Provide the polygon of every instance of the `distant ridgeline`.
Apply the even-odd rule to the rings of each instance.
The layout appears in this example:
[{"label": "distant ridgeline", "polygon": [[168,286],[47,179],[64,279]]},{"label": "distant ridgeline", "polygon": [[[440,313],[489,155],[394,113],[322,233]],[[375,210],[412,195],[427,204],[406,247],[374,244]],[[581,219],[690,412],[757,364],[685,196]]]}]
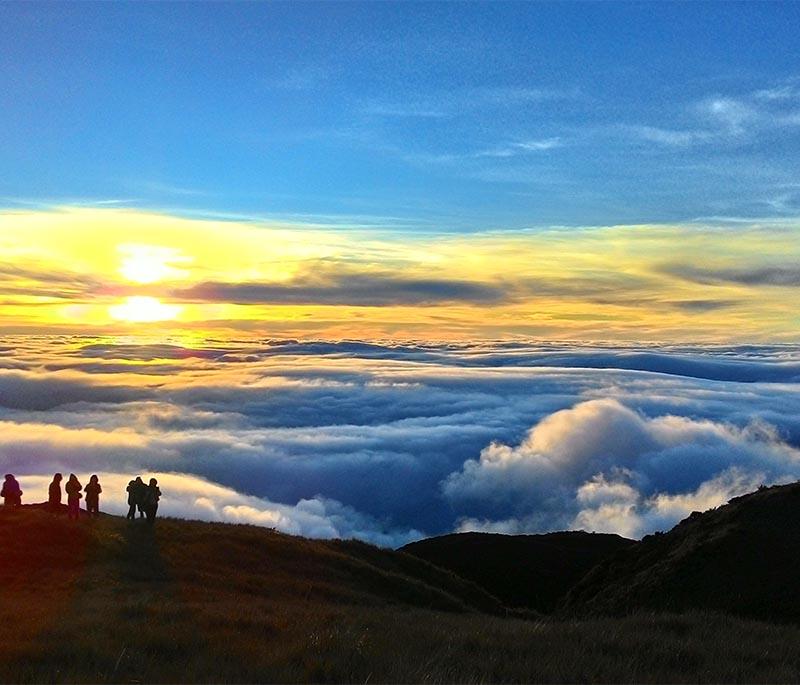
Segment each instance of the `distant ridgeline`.
[{"label": "distant ridgeline", "polygon": [[648,611],[710,610],[775,621],[800,622],[800,482],[790,485],[769,487],[731,500],[728,504],[703,513],[695,512],[667,533],[651,535],[638,542],[612,535],[581,533],[555,533],[543,535],[513,536],[471,533],[442,536],[404,546],[403,550],[473,581],[508,605],[564,615],[620,615]]}]

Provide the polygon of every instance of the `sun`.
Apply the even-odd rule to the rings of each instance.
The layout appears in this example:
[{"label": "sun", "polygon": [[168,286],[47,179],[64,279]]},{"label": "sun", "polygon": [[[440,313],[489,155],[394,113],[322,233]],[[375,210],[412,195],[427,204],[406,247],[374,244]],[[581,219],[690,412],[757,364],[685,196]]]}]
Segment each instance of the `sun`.
[{"label": "sun", "polygon": [[125,298],[124,303],[109,307],[109,314],[116,320],[131,322],[152,322],[172,320],[176,319],[182,310],[181,306],[163,303],[158,298],[147,296],[132,296]]},{"label": "sun", "polygon": [[118,249],[122,256],[122,263],[119,269],[119,273],[128,280],[142,284],[153,283],[167,279],[183,278],[188,273],[183,269],[178,268],[173,264],[187,262],[191,259],[181,254],[179,250],[171,248],[151,245],[131,244],[119,245]]}]

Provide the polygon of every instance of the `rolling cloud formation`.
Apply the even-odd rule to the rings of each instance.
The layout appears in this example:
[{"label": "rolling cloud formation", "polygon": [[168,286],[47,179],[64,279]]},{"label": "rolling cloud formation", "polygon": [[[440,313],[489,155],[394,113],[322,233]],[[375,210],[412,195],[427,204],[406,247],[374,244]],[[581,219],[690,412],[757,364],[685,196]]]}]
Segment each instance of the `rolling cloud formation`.
[{"label": "rolling cloud formation", "polygon": [[569,528],[615,532],[634,537],[670,527],[693,510],[715,506],[762,483],[782,482],[800,477],[800,349],[791,345],[631,348],[509,343],[419,345],[316,341],[209,342],[204,345],[72,337],[9,337],[0,341],[0,469],[21,475],[26,502],[44,500],[47,478],[55,471],[100,474],[105,484],[103,507],[118,514],[124,510],[124,486],[132,475],[158,474],[165,494],[164,515],[253,523],[314,537],[356,537],[387,546],[454,530],[537,532]]}]

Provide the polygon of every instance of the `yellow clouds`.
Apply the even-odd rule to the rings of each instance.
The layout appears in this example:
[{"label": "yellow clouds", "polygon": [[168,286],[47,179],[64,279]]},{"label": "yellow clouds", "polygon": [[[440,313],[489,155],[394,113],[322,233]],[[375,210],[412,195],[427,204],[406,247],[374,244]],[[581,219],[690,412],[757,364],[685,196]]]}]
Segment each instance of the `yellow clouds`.
[{"label": "yellow clouds", "polygon": [[705,340],[779,339],[792,337],[798,325],[791,303],[800,282],[800,232],[792,226],[705,227],[701,226],[632,226],[435,236],[406,233],[382,233],[193,219],[130,210],[68,209],[0,214],[0,288],[4,331],[140,333],[142,325],[164,333],[216,331],[231,334],[442,339],[498,338],[513,335],[558,339]]}]

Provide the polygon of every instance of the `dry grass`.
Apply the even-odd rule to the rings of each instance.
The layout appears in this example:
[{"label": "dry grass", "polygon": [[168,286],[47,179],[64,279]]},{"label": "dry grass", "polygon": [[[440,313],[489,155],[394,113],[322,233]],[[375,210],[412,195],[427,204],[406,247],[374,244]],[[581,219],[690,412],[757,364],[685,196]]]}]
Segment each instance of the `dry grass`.
[{"label": "dry grass", "polygon": [[[109,517],[96,522],[53,520],[43,512],[19,512],[17,518],[0,517],[0,533],[21,553],[0,568],[0,606],[3,611],[0,680],[7,682],[739,682],[795,682],[800,680],[800,629],[745,621],[712,614],[664,615],[578,621],[528,620],[492,615],[497,606],[474,587],[413,559],[354,543],[308,541],[250,527],[162,521],[152,530]],[[49,539],[45,554],[38,551],[37,539]]]}]

